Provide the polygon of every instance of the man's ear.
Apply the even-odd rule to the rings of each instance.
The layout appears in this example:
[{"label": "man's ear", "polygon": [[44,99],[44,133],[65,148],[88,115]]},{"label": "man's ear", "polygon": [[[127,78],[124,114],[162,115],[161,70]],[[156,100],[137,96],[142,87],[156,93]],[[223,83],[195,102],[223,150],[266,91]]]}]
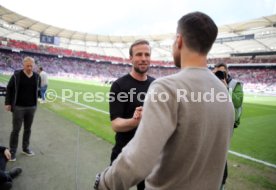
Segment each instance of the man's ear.
[{"label": "man's ear", "polygon": [[177,35],[176,44],[178,49],[181,49],[183,44],[183,39],[182,35],[178,34]]}]

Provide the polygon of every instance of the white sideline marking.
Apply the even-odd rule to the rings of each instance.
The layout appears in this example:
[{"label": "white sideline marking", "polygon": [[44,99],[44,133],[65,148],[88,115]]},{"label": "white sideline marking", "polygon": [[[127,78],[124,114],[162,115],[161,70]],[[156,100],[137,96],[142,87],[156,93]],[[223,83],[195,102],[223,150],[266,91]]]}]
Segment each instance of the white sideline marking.
[{"label": "white sideline marking", "polygon": [[[275,168],[276,168],[276,165],[272,164],[268,162],[262,161],[264,160],[259,160],[249,156],[239,153],[229,150],[228,152],[239,157],[241,157],[245,159],[253,161],[268,166]],[[60,99],[65,100],[63,101],[68,101],[74,104],[76,104],[80,106],[82,106],[89,109],[100,112],[106,114],[110,115],[109,114],[109,112],[104,111],[87,105],[83,104],[67,99],[63,98],[59,96],[56,96]]]},{"label": "white sideline marking", "polygon": [[64,100],[62,101],[67,101],[74,104],[84,107],[88,109],[89,109],[103,113],[109,115],[109,112],[103,111],[105,110],[98,109],[94,107],[79,103],[80,102],[76,102],[69,99],[63,98],[59,96],[55,96],[58,98]]},{"label": "white sideline marking", "polygon": [[276,168],[276,165],[266,162],[262,160],[259,160],[249,156],[239,153],[229,150],[228,152],[239,157],[243,157],[242,158],[250,160],[258,163],[263,164],[267,166],[269,166],[275,168]]},{"label": "white sideline marking", "polygon": [[77,108],[74,109],[78,110],[86,110],[88,108],[84,108],[81,107]]}]

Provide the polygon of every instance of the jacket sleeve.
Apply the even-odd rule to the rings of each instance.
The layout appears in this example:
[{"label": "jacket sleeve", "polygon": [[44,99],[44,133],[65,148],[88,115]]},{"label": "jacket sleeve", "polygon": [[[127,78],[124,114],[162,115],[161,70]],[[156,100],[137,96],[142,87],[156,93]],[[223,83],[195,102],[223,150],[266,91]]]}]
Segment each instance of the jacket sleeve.
[{"label": "jacket sleeve", "polygon": [[[0,170],[0,184],[4,183],[4,182],[12,180],[6,175],[6,173],[5,172]],[[0,154],[4,154],[5,149],[8,149],[6,147],[0,146]]]},{"label": "jacket sleeve", "polygon": [[0,154],[3,154],[5,150],[6,149],[8,148],[1,146],[0,147]]},{"label": "jacket sleeve", "polygon": [[[147,94],[143,110],[143,116],[134,137],[123,150],[122,152],[109,168],[106,169],[101,175],[99,186],[99,190],[128,190],[131,186],[135,185],[147,177],[158,163],[157,160],[159,159],[168,140],[175,131],[177,124],[177,106],[171,95],[168,101],[158,101],[158,95],[162,92],[167,92],[166,88],[154,82],[151,86]],[[154,94],[152,95],[153,90]]]},{"label": "jacket sleeve", "polygon": [[5,172],[0,170],[0,184],[3,184],[5,182],[10,181],[10,179],[6,174]]},{"label": "jacket sleeve", "polygon": [[235,108],[239,108],[242,104],[243,102],[243,98],[244,94],[242,86],[240,83],[237,83],[237,84],[233,91],[232,96],[232,100]]},{"label": "jacket sleeve", "polygon": [[5,101],[5,105],[12,105],[14,100],[15,94],[15,78],[13,74],[9,81],[7,86],[6,93]]}]

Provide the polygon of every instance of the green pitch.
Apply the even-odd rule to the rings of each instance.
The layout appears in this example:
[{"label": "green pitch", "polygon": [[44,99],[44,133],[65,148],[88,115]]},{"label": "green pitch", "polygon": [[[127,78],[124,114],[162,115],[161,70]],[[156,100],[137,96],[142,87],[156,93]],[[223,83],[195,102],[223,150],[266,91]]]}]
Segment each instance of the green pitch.
[{"label": "green pitch", "polygon": [[241,124],[234,132],[231,144],[231,150],[248,155],[257,159],[263,160],[271,163],[276,164],[276,101],[276,97],[256,95],[246,95],[244,99],[243,116],[242,114]]},{"label": "green pitch", "polygon": [[[234,132],[231,144],[231,150],[262,160],[275,164],[276,164],[276,118],[276,97],[255,95],[246,95],[244,99],[244,104],[243,113],[240,126]],[[88,109],[81,109],[82,105],[77,105],[67,102],[62,102],[59,100],[53,104],[46,104],[44,105],[61,115],[71,120],[82,127],[90,131],[112,143],[114,143],[114,134],[110,126],[109,115]],[[109,86],[104,86],[94,85],[96,83],[88,84],[51,80],[49,88],[57,91],[59,96],[61,93],[61,89],[70,89],[76,92],[82,92],[83,94],[69,98],[73,101],[77,101],[83,104],[108,112],[108,100],[106,96],[103,102],[92,101],[90,102],[84,101],[84,96],[85,92],[91,92],[94,96],[96,92],[102,92],[106,94],[110,88]]]}]

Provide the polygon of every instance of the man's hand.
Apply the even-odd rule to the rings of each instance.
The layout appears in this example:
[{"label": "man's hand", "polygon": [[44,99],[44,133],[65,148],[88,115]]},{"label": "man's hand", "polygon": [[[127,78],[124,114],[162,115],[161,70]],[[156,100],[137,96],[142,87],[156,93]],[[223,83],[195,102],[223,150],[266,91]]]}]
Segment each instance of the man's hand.
[{"label": "man's hand", "polygon": [[5,105],[5,110],[7,111],[11,111],[11,105]]},{"label": "man's hand", "polygon": [[10,149],[5,149],[4,154],[9,161],[11,158],[11,154],[9,150]]},{"label": "man's hand", "polygon": [[136,107],[135,111],[133,115],[133,118],[139,120],[142,118],[142,114],[143,108],[141,105],[140,107]]},{"label": "man's hand", "polygon": [[132,130],[138,126],[142,117],[142,114],[143,108],[141,105],[140,107],[136,107],[135,111],[132,117],[130,118],[124,119],[126,118],[121,118],[117,117],[117,118],[111,121],[112,127],[112,129],[116,132],[126,132]]}]

